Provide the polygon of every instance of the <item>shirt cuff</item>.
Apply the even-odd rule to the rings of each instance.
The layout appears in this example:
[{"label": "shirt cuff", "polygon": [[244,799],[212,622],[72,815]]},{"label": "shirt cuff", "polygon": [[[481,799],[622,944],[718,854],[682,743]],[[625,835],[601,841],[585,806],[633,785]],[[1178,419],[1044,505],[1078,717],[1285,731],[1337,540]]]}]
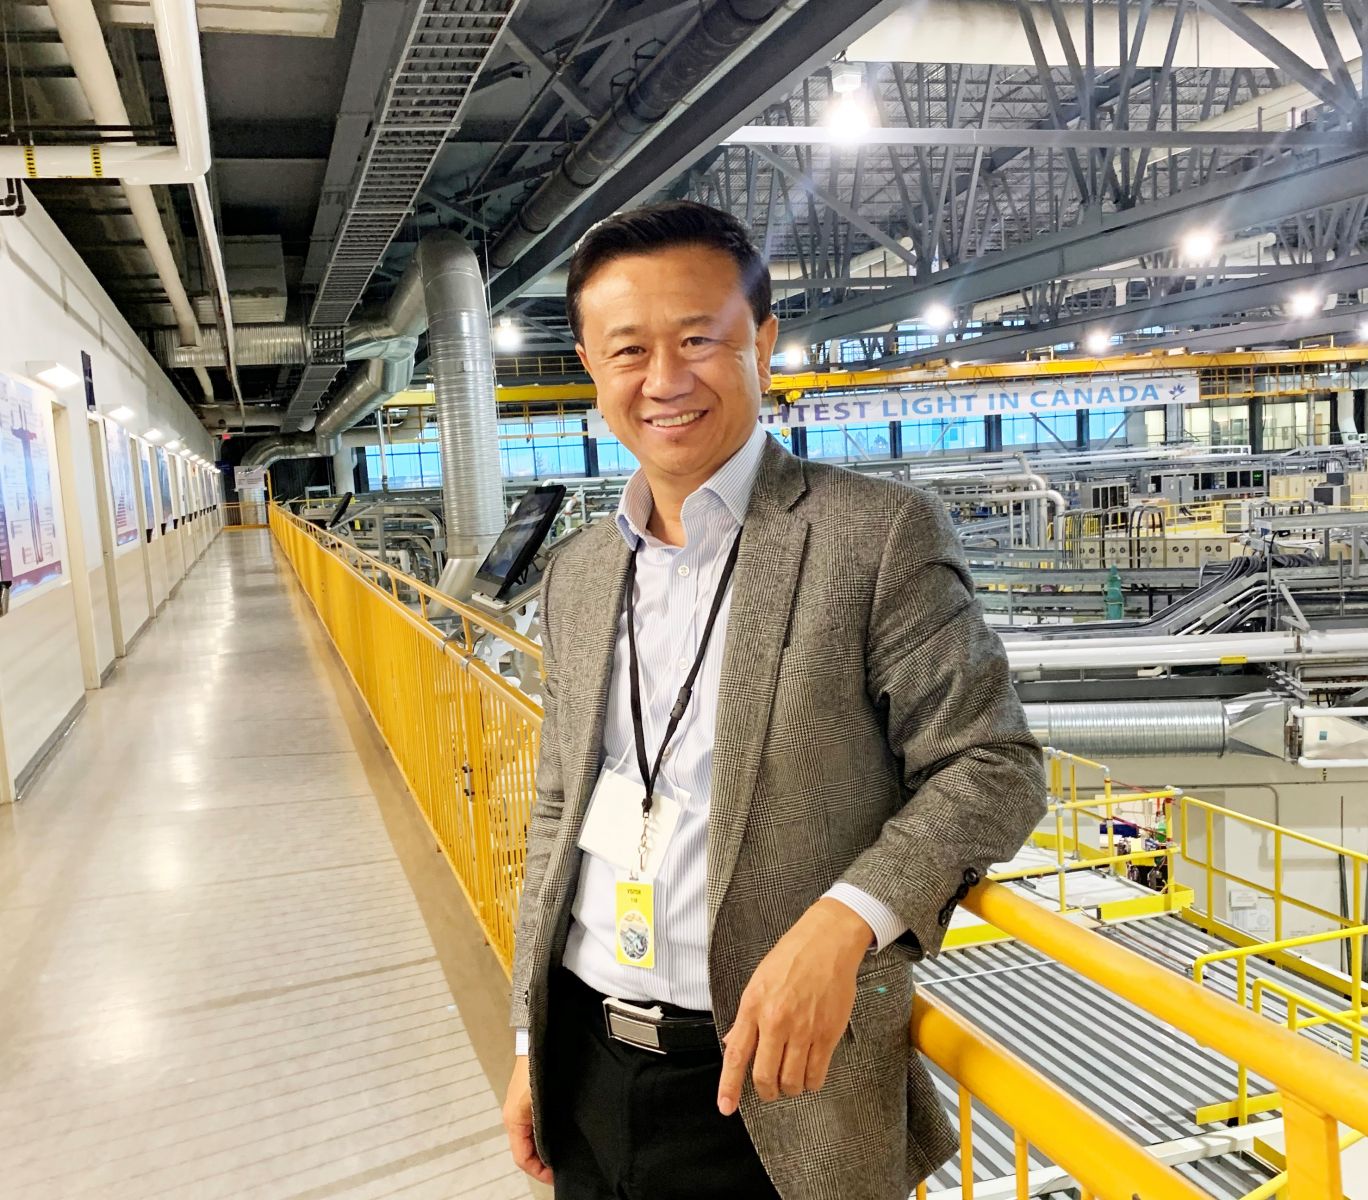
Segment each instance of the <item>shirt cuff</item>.
[{"label": "shirt cuff", "polygon": [[515,1056],[528,1056],[530,1048],[530,1037],[529,1030],[525,1028],[518,1028],[515,1033]]},{"label": "shirt cuff", "polygon": [[901,917],[880,901],[854,885],[839,880],[826,892],[824,897],[839,901],[857,913],[871,928],[874,934],[874,951],[881,951],[905,933],[908,927]]}]

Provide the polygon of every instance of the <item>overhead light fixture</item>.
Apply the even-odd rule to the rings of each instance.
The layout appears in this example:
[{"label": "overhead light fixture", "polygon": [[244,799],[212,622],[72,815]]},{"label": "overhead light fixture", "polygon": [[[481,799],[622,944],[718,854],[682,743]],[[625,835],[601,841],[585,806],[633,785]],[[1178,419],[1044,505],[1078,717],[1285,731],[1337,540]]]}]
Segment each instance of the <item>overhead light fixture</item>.
[{"label": "overhead light fixture", "polygon": [[848,62],[836,62],[830,68],[832,90],[839,95],[846,95],[856,91],[864,84],[864,71],[859,64]]},{"label": "overhead light fixture", "polygon": [[110,411],[107,415],[112,419],[116,421],[123,422],[129,420],[135,415],[133,411],[126,406],[120,405]]},{"label": "overhead light fixture", "polygon": [[1085,349],[1094,356],[1100,356],[1108,351],[1112,345],[1111,335],[1105,331],[1095,330],[1088,334],[1085,340]]},{"label": "overhead light fixture", "polygon": [[873,127],[874,121],[870,103],[861,91],[834,96],[827,108],[824,123],[829,131],[833,142],[839,144],[849,144],[859,141],[862,135]]},{"label": "overhead light fixture", "polygon": [[509,317],[501,317],[497,323],[494,331],[493,340],[496,349],[505,352],[514,352],[522,346],[523,338],[521,330],[515,322]]},{"label": "overhead light fixture", "polygon": [[1187,232],[1181,243],[1181,254],[1186,261],[1194,263],[1205,263],[1214,257],[1217,246],[1217,239],[1212,231],[1205,229],[1198,229]]},{"label": "overhead light fixture", "polygon": [[949,328],[953,321],[953,312],[946,304],[939,302],[932,302],[922,313],[922,324],[935,331],[942,331]]},{"label": "overhead light fixture", "polygon": [[62,390],[80,382],[83,377],[61,363],[48,360],[42,361],[29,361],[27,365],[31,375],[53,390]]},{"label": "overhead light fixture", "polygon": [[1320,308],[1322,304],[1322,299],[1316,292],[1305,290],[1293,294],[1289,302],[1289,313],[1295,317],[1308,317],[1314,315]]},{"label": "overhead light fixture", "polygon": [[962,364],[961,360],[956,359],[952,359],[948,362],[951,369],[958,369]]},{"label": "overhead light fixture", "polygon": [[159,429],[154,427],[146,431],[144,435],[145,439],[151,442],[156,443],[160,442],[165,436]]},{"label": "overhead light fixture", "polygon": [[1368,343],[1368,320],[1366,320],[1358,326],[1358,337],[1360,341]]},{"label": "overhead light fixture", "polygon": [[804,349],[801,345],[791,344],[783,350],[783,363],[786,369],[797,370],[803,366],[804,358]]},{"label": "overhead light fixture", "polygon": [[181,449],[181,443],[179,439],[173,438],[165,443],[165,448],[169,451],[175,452]]}]

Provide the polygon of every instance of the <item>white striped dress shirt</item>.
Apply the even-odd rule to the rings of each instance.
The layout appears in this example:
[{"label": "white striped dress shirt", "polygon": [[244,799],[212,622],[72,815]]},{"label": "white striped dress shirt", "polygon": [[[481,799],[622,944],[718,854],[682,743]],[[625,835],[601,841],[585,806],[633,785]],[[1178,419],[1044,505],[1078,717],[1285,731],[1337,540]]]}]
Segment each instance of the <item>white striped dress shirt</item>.
[{"label": "white striped dress shirt", "polygon": [[[657,932],[656,965],[651,971],[618,964],[615,952],[616,871],[611,865],[586,853],[583,857],[563,964],[598,992],[633,1001],[660,1001],[695,1010],[711,1010],[707,960],[706,862],[715,719],[730,603],[729,586],[687,710],[660,769],[665,792],[681,800],[680,818],[654,883],[654,912]],[[646,532],[654,502],[643,472],[633,474],[622,494],[616,520],[623,538],[638,551],[634,604],[647,752],[653,762],[679,689],[697,653],[700,637],[728,552],[744,521],[767,434],[758,426],[748,442],[682,505],[685,546],[669,546]],[[630,710],[626,610],[620,618],[603,738],[604,770],[615,766],[633,780],[639,776]],[[859,889],[837,881],[827,894],[849,905],[871,925],[878,949],[899,937],[907,927],[895,913]]]}]

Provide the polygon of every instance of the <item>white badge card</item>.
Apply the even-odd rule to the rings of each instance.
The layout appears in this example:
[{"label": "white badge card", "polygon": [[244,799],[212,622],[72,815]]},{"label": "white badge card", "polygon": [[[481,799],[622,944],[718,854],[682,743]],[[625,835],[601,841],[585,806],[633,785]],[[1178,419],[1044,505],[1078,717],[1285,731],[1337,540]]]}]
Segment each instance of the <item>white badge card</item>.
[{"label": "white badge card", "polygon": [[578,844],[581,849],[625,872],[635,872],[649,879],[657,875],[679,819],[680,801],[656,791],[646,827],[647,849],[643,870],[640,853],[643,828],[642,805],[643,790],[641,781],[606,767],[601,773],[590,802]]}]

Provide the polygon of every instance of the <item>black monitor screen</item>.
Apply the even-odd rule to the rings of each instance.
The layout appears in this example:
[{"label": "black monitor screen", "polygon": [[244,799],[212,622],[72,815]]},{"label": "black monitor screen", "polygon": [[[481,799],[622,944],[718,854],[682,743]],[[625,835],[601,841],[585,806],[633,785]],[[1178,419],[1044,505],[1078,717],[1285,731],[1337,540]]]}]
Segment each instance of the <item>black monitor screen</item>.
[{"label": "black monitor screen", "polygon": [[511,518],[477,572],[476,579],[492,588],[494,599],[506,599],[530,565],[550,530],[567,489],[562,485],[546,485],[530,489],[520,500]]}]

